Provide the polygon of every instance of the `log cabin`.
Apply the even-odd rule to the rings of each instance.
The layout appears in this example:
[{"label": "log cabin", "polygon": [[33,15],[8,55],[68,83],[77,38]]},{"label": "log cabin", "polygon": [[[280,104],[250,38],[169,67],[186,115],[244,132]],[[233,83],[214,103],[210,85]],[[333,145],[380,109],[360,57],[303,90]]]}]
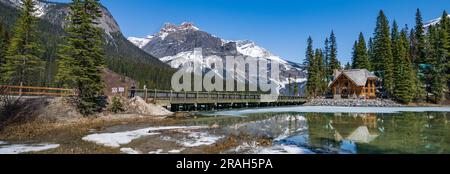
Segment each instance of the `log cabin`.
[{"label": "log cabin", "polygon": [[338,71],[340,70],[335,70],[333,75],[334,79],[330,84],[329,87],[333,94],[334,99],[349,98],[362,98],[367,99],[372,98],[376,98],[376,94],[377,86],[376,86],[378,78],[374,73],[370,72],[366,69],[352,69],[350,70],[346,70]]}]

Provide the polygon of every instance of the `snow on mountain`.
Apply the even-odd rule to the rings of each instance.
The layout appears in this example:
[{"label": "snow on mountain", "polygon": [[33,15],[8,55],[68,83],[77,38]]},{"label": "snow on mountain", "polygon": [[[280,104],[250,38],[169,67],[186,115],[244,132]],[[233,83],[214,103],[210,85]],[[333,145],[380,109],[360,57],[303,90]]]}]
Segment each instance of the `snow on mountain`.
[{"label": "snow on mountain", "polygon": [[[222,39],[201,30],[192,23],[185,22],[178,26],[176,25],[167,23],[159,32],[151,36],[144,38],[129,37],[128,40],[148,53],[158,58],[169,65],[174,68],[180,68],[186,63],[191,63],[195,62],[199,64],[205,69],[211,69],[207,62],[211,56],[218,56],[222,58],[229,56],[241,56],[267,60],[276,61],[280,66],[280,80],[276,81],[272,79],[270,80],[279,85],[280,89],[285,88],[289,82],[301,84],[306,82],[306,73],[299,64],[289,62],[279,57],[274,55],[266,49],[257,45],[255,42],[248,40],[241,40],[235,41]],[[240,82],[250,81],[252,78],[246,78],[246,71],[242,72],[236,72],[236,80]],[[202,57],[195,56],[195,48],[202,48]],[[255,84],[258,82],[250,82]],[[260,79],[263,77],[256,77]]]},{"label": "snow on mountain", "polygon": [[268,58],[266,59],[277,61],[281,63],[282,64],[288,64],[288,62],[279,57],[274,55],[270,52],[263,48],[259,46],[255,43],[252,41],[247,40],[243,41],[235,41],[237,44],[237,48],[238,52],[246,56],[252,57],[263,58]]},{"label": "snow on mountain", "polygon": [[128,40],[132,43],[140,48],[142,48],[146,45],[152,40],[154,36],[148,36],[145,38],[129,37]]},{"label": "snow on mountain", "polygon": [[174,24],[168,23],[166,23],[162,29],[156,34],[152,36],[147,36],[146,38],[142,38],[130,37],[129,39],[130,41],[134,39],[135,40],[141,40],[143,45],[139,48],[141,48],[150,42],[152,39],[159,38],[162,40],[163,40],[170,34],[178,31],[189,30],[197,31],[200,29],[196,27],[195,27],[193,23],[192,23],[185,22],[178,26]]},{"label": "snow on mountain", "polygon": [[[439,24],[442,19],[442,17],[441,17],[434,19],[429,21],[429,22],[424,25],[425,28],[429,28],[430,26],[434,26],[438,24]],[[446,17],[450,18],[450,14]]]},{"label": "snow on mountain", "polygon": [[[46,14],[48,10],[48,9],[51,4],[39,1],[40,0],[33,0],[36,4],[35,9],[36,7],[36,11],[33,15],[39,18],[40,18]],[[16,8],[21,8],[23,4],[22,0],[1,0],[2,2]]]}]

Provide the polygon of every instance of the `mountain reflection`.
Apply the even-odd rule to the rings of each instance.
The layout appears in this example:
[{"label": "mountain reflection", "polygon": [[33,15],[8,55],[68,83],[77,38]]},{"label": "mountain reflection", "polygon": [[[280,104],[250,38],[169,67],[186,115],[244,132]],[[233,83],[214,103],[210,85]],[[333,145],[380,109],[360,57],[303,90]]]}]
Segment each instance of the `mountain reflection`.
[{"label": "mountain reflection", "polygon": [[410,113],[388,114],[344,114],[302,113],[266,113],[252,114],[245,118],[239,118],[222,120],[221,125],[226,125],[224,129],[225,132],[232,135],[246,135],[256,137],[260,137],[273,139],[274,145],[294,145],[307,148],[317,153],[360,153],[364,154],[381,153],[450,153],[450,128],[449,123],[450,117],[448,113]]}]

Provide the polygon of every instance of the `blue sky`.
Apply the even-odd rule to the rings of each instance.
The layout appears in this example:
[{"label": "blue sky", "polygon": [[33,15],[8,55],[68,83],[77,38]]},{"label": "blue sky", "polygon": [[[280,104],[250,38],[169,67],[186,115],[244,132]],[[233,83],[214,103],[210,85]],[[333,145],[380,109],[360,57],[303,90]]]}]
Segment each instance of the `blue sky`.
[{"label": "blue sky", "polygon": [[425,21],[440,17],[444,9],[450,12],[450,0],[125,0],[102,0],[103,4],[110,10],[120,26],[125,36],[143,37],[159,31],[163,24],[167,22],[179,24],[185,21],[194,23],[201,29],[226,40],[251,40],[275,54],[291,61],[302,62],[305,56],[306,40],[309,35],[313,38],[315,47],[323,47],[323,41],[329,34],[331,30],[335,31],[337,37],[339,50],[339,59],[344,63],[349,62],[353,44],[360,32],[364,33],[367,39],[372,35],[375,24],[375,20],[379,10],[383,9],[391,22],[395,19],[401,26],[408,24],[411,28],[414,24],[415,12],[417,8],[421,9]]}]

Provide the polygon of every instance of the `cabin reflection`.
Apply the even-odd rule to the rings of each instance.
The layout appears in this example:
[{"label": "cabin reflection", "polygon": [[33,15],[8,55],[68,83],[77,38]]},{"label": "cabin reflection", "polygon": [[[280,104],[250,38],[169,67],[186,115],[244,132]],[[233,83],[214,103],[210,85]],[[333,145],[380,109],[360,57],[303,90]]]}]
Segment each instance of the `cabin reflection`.
[{"label": "cabin reflection", "polygon": [[344,150],[351,153],[356,153],[357,143],[364,144],[370,143],[377,139],[381,134],[378,122],[383,120],[382,118],[378,118],[376,114],[355,114],[338,113],[334,114],[330,114],[324,117],[322,114],[309,114],[307,118],[309,127],[308,131],[311,145],[320,148],[324,147],[332,149]]}]

